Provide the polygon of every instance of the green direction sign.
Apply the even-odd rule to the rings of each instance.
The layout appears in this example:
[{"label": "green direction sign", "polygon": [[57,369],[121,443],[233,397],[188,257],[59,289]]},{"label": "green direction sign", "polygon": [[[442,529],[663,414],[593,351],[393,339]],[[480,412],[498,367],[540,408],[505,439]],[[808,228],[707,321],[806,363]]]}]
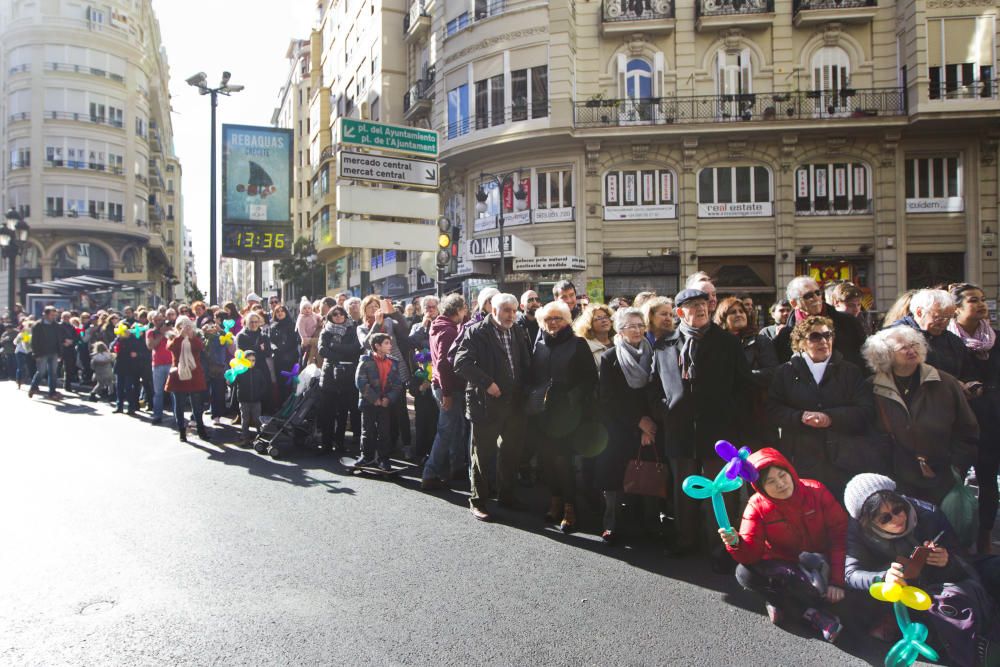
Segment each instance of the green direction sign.
[{"label": "green direction sign", "polygon": [[340,119],[339,144],[432,157],[438,156],[438,135],[437,131],[345,118]]}]

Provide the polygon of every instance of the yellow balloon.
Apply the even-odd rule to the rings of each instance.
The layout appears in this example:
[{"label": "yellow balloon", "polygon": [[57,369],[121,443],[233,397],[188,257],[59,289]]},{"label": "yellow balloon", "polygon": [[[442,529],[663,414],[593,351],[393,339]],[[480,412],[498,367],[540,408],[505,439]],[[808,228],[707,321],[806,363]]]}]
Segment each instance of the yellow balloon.
[{"label": "yellow balloon", "polygon": [[928,610],[932,605],[932,601],[929,595],[921,589],[916,587],[908,586],[903,589],[901,601],[905,606],[920,611]]},{"label": "yellow balloon", "polygon": [[902,595],[902,586],[895,583],[877,582],[870,587],[869,593],[877,600],[892,603],[899,601]]},{"label": "yellow balloon", "polygon": [[932,605],[932,601],[929,595],[920,588],[912,586],[904,587],[896,583],[877,582],[870,587],[869,592],[876,600],[893,603],[898,602],[912,609],[922,611],[929,609]]}]

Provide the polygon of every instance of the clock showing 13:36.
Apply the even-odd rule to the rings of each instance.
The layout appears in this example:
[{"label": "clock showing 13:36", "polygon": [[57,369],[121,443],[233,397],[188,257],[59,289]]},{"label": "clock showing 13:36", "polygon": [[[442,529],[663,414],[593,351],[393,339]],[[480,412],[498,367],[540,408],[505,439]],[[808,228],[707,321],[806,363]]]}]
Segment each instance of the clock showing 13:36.
[{"label": "clock showing 13:36", "polygon": [[287,237],[285,232],[266,232],[243,230],[232,235],[233,248],[249,250],[284,250],[287,246]]}]

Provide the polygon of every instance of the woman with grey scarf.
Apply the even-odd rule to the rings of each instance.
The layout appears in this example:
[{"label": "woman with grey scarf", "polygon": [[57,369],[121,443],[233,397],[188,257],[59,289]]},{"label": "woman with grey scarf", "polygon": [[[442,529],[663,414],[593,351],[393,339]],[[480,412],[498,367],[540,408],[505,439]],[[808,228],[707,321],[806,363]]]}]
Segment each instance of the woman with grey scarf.
[{"label": "woman with grey scarf", "polygon": [[352,387],[356,368],[361,351],[356,328],[343,307],[336,306],[328,312],[319,340],[319,356],[323,359],[320,380],[322,392],[322,408],[319,413],[319,425],[322,433],[321,450],[329,450],[332,446],[339,452],[344,450],[346,429],[352,402],[356,400]]},{"label": "woman with grey scarf", "polygon": [[[624,474],[628,461],[639,458],[642,451],[656,446],[656,425],[646,399],[646,387],[651,378],[653,354],[652,346],[645,337],[646,327],[642,312],[635,308],[621,308],[614,315],[614,328],[618,332],[614,339],[614,346],[600,357],[600,405],[602,421],[608,434],[606,447],[594,459],[594,486],[604,493],[605,506],[602,537],[608,543],[614,542],[616,526],[616,510],[621,501]],[[652,451],[645,458],[653,459]],[[662,461],[663,452],[656,454]]]}]

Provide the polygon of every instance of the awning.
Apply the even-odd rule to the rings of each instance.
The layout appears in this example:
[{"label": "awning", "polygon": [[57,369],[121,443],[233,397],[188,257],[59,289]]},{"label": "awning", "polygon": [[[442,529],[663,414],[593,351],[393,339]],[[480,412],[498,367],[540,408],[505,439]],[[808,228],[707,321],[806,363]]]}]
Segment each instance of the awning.
[{"label": "awning", "polygon": [[94,276],[82,275],[74,277],[35,283],[28,285],[29,290],[42,290],[60,293],[71,293],[83,290],[116,289],[123,289],[129,286],[124,283]]}]

